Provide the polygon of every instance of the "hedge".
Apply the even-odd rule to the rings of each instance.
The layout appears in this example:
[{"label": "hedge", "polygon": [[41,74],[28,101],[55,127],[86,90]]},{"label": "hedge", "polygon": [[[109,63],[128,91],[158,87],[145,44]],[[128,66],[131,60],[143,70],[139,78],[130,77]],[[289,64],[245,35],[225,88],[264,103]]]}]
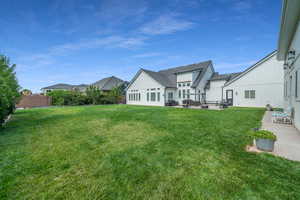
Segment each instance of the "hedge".
[{"label": "hedge", "polygon": [[46,95],[52,97],[52,105],[58,106],[67,105],[87,105],[91,104],[95,105],[102,104],[115,104],[119,102],[120,102],[122,96],[122,92],[119,88],[115,88],[109,92],[103,92],[98,89],[98,88],[91,86],[83,93],[84,92],[75,91],[55,90],[47,93]]},{"label": "hedge", "polygon": [[19,92],[19,86],[16,78],[15,69],[16,65],[10,65],[9,59],[6,57],[2,55],[0,55],[0,125],[1,127],[3,123],[9,114],[10,115],[15,110],[15,106],[17,102],[20,95]]}]

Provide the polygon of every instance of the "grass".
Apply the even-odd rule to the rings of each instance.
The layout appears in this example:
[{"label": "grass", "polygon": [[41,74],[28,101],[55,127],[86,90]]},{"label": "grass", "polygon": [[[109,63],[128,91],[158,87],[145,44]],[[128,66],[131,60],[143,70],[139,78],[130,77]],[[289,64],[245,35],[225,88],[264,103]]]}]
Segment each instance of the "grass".
[{"label": "grass", "polygon": [[245,152],[245,146],[251,141],[245,133],[252,128],[260,126],[260,121],[264,111],[260,109],[240,108],[233,108],[222,111],[199,110],[118,105],[111,106],[90,106],[21,110],[16,112],[12,119],[0,133],[0,199],[152,199],[273,199],[300,199],[300,163],[287,160],[267,154],[257,154]]}]

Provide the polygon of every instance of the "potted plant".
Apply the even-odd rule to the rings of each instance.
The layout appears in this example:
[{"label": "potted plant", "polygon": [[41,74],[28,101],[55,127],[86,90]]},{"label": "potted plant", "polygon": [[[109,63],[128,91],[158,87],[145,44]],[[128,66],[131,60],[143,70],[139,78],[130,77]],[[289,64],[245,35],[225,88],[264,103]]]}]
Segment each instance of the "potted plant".
[{"label": "potted plant", "polygon": [[261,150],[266,151],[272,152],[274,149],[274,144],[277,139],[276,135],[273,135],[275,134],[271,132],[266,130],[260,130],[256,131],[252,130],[251,133],[251,134],[255,140],[256,147]]}]

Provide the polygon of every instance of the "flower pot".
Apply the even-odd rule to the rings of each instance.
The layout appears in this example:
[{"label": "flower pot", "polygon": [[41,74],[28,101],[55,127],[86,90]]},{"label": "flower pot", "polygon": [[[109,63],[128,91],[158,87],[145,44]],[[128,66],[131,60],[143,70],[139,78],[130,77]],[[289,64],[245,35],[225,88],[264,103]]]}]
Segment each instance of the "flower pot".
[{"label": "flower pot", "polygon": [[258,138],[259,139],[255,139],[256,147],[261,150],[266,151],[272,152],[274,149],[274,145],[275,141],[270,139],[266,139]]}]

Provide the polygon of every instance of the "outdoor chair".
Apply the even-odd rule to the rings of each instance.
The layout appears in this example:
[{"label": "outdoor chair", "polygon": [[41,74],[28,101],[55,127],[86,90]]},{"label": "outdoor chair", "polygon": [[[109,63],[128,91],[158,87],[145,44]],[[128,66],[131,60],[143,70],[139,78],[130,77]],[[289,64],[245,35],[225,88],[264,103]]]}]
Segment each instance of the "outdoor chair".
[{"label": "outdoor chair", "polygon": [[293,124],[293,108],[287,108],[285,112],[281,112],[277,111],[272,113],[272,119],[273,123],[289,124]]}]

